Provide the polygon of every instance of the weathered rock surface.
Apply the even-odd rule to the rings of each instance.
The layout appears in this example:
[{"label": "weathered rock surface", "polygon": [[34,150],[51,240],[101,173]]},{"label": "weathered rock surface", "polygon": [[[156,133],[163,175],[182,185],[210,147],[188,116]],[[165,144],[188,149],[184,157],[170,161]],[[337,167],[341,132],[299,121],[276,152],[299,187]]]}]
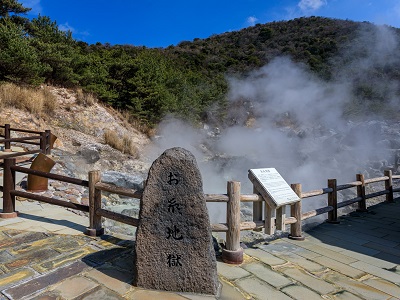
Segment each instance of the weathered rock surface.
[{"label": "weathered rock surface", "polygon": [[173,148],[166,151],[151,165],[141,204],[140,221],[136,234],[135,284],[140,287],[152,289],[210,294],[216,294],[218,287],[215,253],[213,247],[211,231],[208,213],[202,187],[202,179],[194,157],[190,152],[182,148]]},{"label": "weathered rock surface", "polygon": [[138,190],[139,189],[143,189],[143,185],[144,179],[142,176],[137,174],[133,175],[115,171],[107,171],[102,173],[102,182],[103,182],[111,184],[121,187]]}]

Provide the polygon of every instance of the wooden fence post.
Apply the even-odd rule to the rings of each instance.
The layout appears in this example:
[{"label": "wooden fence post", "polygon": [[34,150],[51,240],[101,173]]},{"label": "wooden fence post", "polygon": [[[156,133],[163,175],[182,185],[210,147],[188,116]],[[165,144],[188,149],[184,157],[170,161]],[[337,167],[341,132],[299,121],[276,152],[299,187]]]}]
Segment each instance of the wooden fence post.
[{"label": "wooden fence post", "polygon": [[4,158],[3,181],[3,210],[0,214],[0,218],[12,218],[17,217],[17,213],[15,210],[15,197],[10,194],[11,191],[15,190],[15,171],[11,170],[11,167],[16,165],[16,158]]},{"label": "wooden fence post", "polygon": [[389,192],[390,193],[386,194],[386,201],[390,203],[392,203],[394,202],[393,191],[392,173],[392,172],[392,170],[385,170],[383,175],[388,177],[388,180],[385,180],[385,190],[388,190]]},{"label": "wooden fence post", "polygon": [[[253,222],[262,221],[262,215],[263,201],[258,201],[260,202],[253,202]],[[255,187],[253,185],[253,193],[256,194],[260,195]],[[262,230],[260,227],[259,229],[255,229],[255,231],[260,231]]]},{"label": "wooden fence post", "polygon": [[44,154],[51,154],[51,148],[50,144],[51,144],[50,140],[51,136],[51,130],[45,130],[46,136],[46,153]]},{"label": "wooden fence post", "polygon": [[285,205],[278,207],[276,210],[276,218],[275,225],[277,230],[285,231],[286,227],[285,229],[286,210],[286,205]]},{"label": "wooden fence post", "polygon": [[362,184],[357,186],[357,196],[362,198],[363,199],[358,202],[358,207],[357,211],[362,212],[367,212],[366,198],[365,183],[364,175],[362,174],[357,174],[356,176],[356,180],[359,181],[361,181]]},{"label": "wooden fence post", "polygon": [[333,211],[328,212],[328,218],[327,222],[337,224],[341,222],[337,220],[338,215],[337,210],[338,209],[337,204],[337,180],[335,179],[328,179],[328,188],[329,188],[333,189],[331,190],[333,191],[328,193],[328,205],[333,207]]},{"label": "wooden fence post", "polygon": [[301,206],[302,202],[301,198],[302,188],[301,184],[291,184],[291,187],[300,199],[301,200],[292,204],[291,205],[291,217],[295,217],[297,221],[296,222],[291,224],[290,232],[291,232],[288,238],[295,240],[304,240],[305,238],[302,234],[302,210]]},{"label": "wooden fence post", "polygon": [[270,206],[268,202],[264,199],[264,214],[265,218],[264,231],[265,234],[272,235],[275,233],[276,225],[276,208],[272,206]]},{"label": "wooden fence post", "polygon": [[40,135],[41,136],[40,141],[40,149],[42,153],[46,155],[47,153],[46,147],[47,145],[47,133],[45,132],[41,132]]},{"label": "wooden fence post", "polygon": [[[11,137],[11,135],[10,124],[5,124],[4,133],[5,140],[6,139],[10,139]],[[4,152],[9,152],[13,151],[11,149],[11,142],[5,142],[4,145]]]},{"label": "wooden fence post", "polygon": [[101,173],[99,170],[89,171],[89,209],[90,227],[86,229],[86,234],[90,236],[99,236],[104,234],[104,228],[102,227],[101,216],[96,214],[97,209],[101,208],[101,191],[95,188],[96,183],[101,182]]},{"label": "wooden fence post", "polygon": [[241,186],[240,182],[232,181],[227,182],[227,193],[229,199],[227,205],[227,220],[228,230],[226,236],[226,247],[222,251],[222,260],[227,263],[232,264],[239,264],[243,262],[243,250],[240,246],[240,190]]}]

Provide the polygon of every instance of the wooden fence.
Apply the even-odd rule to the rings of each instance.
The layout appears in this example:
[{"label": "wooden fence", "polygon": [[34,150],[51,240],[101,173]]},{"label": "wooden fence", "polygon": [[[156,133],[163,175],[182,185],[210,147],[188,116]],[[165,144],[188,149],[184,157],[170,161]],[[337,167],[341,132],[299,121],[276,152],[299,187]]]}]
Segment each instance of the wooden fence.
[{"label": "wooden fence", "polygon": [[[4,167],[5,159],[10,158],[21,157],[39,153],[47,154],[51,154],[53,136],[50,130],[40,131],[28,130],[15,128],[11,128],[10,124],[6,124],[4,125],[0,125],[0,129],[2,129],[0,135],[0,144],[4,145],[2,150],[7,154],[0,154],[0,163],[0,167]],[[12,151],[11,147],[12,143],[34,145],[38,146],[38,149],[26,151],[18,152],[11,153]],[[11,133],[14,132],[27,133],[27,136],[15,138],[11,138]],[[3,191],[3,187],[9,183],[9,177],[4,175],[4,182],[2,187],[0,185],[0,191]],[[25,162],[31,160],[31,158],[27,158],[24,160],[23,158],[18,160],[19,163]]]},{"label": "wooden fence", "polygon": [[[210,224],[213,232],[226,232],[226,250],[234,252],[240,250],[240,232],[244,230],[263,230],[268,234],[273,234],[276,229],[285,230],[286,225],[290,225],[290,238],[297,239],[302,239],[302,221],[315,216],[328,213],[328,222],[338,222],[338,209],[357,203],[359,211],[367,211],[366,199],[386,195],[386,202],[394,202],[394,193],[400,192],[400,188],[393,188],[393,179],[400,179],[400,175],[392,175],[392,170],[386,170],[383,177],[367,179],[361,174],[356,174],[356,181],[341,185],[337,185],[336,179],[328,179],[327,187],[317,190],[303,192],[300,184],[292,184],[291,186],[301,200],[291,205],[291,215],[286,218],[285,207],[272,208],[254,187],[253,194],[240,194],[241,182],[228,181],[226,194],[205,194],[206,202],[215,202],[226,203],[227,207],[226,223]],[[138,226],[139,220],[135,218],[118,213],[102,208],[101,203],[102,191],[130,197],[140,199],[143,191],[123,188],[101,182],[101,171],[89,171],[88,180],[84,180],[31,169],[15,165],[17,160],[13,157],[4,157],[3,207],[3,211],[0,215],[1,218],[15,217],[15,198],[16,196],[70,208],[89,213],[89,226],[86,231],[87,235],[95,236],[103,234],[104,230],[102,226],[101,218],[103,217],[134,226]],[[89,205],[82,205],[23,191],[15,190],[15,172],[25,173],[89,188]],[[302,212],[302,204],[305,199],[327,194],[327,205],[306,212]],[[241,222],[240,215],[241,202],[253,202],[253,221]],[[358,195],[354,198],[337,203],[338,192],[355,187]],[[384,181],[384,189],[370,194],[366,194],[366,185]],[[47,140],[49,135],[40,133],[40,141]],[[51,149],[41,143],[41,149]],[[5,138],[3,142],[14,139]]]},{"label": "wooden fence", "polygon": [[[40,131],[28,130],[15,128],[11,128],[10,124],[6,124],[4,125],[0,125],[0,128],[2,128],[3,134],[0,134],[0,137],[4,137],[0,140],[0,144],[4,144],[3,152],[11,152],[11,144],[17,142],[21,144],[37,145],[39,149],[35,150],[6,154],[0,155],[0,159],[20,156],[38,153],[49,154],[51,153],[52,144],[51,140],[53,136],[50,130]],[[17,132],[26,133],[30,135],[28,136],[15,138],[11,138],[11,132]],[[34,140],[38,140],[38,142],[33,142]]]}]

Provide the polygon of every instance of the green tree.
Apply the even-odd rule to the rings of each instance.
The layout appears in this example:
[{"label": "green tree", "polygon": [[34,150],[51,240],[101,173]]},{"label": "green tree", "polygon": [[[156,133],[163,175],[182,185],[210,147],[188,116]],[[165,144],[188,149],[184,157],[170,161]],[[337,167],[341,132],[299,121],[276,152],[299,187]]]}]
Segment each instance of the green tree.
[{"label": "green tree", "polygon": [[78,54],[76,50],[76,43],[70,31],[63,31],[59,29],[56,22],[45,16],[40,16],[32,20],[28,27],[27,31],[30,37],[30,44],[37,49],[37,53],[41,62],[45,67],[43,75],[48,82],[69,86],[76,85],[78,82],[76,74],[74,72],[72,63]]},{"label": "green tree", "polygon": [[1,0],[0,3],[0,19],[8,19],[12,21],[14,23],[19,25],[24,26],[29,23],[28,19],[21,16],[20,15],[25,13],[31,10],[30,8],[25,8],[22,4],[15,0]]},{"label": "green tree", "polygon": [[0,18],[9,17],[11,13],[11,15],[18,14],[23,14],[31,10],[30,8],[24,8],[22,4],[15,0],[1,0],[0,3]]},{"label": "green tree", "polygon": [[44,81],[41,75],[43,72],[43,66],[40,62],[35,49],[30,44],[24,30],[19,26],[10,21],[0,22],[0,80],[9,80],[15,82],[19,82],[31,84],[38,84]]}]

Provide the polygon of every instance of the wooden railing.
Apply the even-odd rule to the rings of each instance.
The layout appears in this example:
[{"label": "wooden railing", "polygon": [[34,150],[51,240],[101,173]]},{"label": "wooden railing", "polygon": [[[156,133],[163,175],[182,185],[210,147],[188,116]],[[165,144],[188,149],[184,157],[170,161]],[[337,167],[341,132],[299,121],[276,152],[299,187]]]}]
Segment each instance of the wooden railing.
[{"label": "wooden railing", "polygon": [[[39,153],[47,154],[51,154],[52,144],[51,140],[53,136],[50,130],[40,131],[28,130],[15,128],[11,128],[10,124],[6,124],[4,125],[0,125],[0,128],[2,128],[2,132],[0,135],[0,144],[3,144],[3,154],[0,154],[0,167],[4,167],[5,162],[4,161],[5,159],[10,158],[21,157]],[[33,145],[39,146],[38,149],[26,151],[16,152],[12,153],[11,145],[14,143]],[[29,136],[20,137],[16,138],[11,138],[11,132],[20,132],[29,134]],[[24,162],[31,161],[31,156],[25,159],[19,160],[20,163]],[[0,187],[0,191],[4,191],[2,186],[7,185],[8,178],[5,178],[5,184]]]},{"label": "wooden railing", "polygon": [[[26,144],[33,145],[37,145],[39,149],[35,150],[0,155],[0,159],[15,157],[32,154],[38,153],[49,154],[51,153],[51,141],[52,135],[50,130],[40,131],[21,129],[15,128],[11,128],[10,124],[6,124],[4,125],[0,125],[4,134],[0,134],[0,137],[4,137],[0,140],[0,144],[4,144],[4,152],[11,152],[11,144],[14,143]],[[11,138],[11,132],[17,132],[26,133],[30,135],[16,138]],[[38,140],[38,143],[33,141]]]},{"label": "wooden railing", "polygon": [[[290,225],[290,237],[296,239],[302,239],[302,221],[328,212],[328,222],[338,222],[338,209],[357,203],[359,211],[367,211],[366,199],[386,195],[386,202],[394,202],[394,193],[400,192],[400,188],[393,188],[393,179],[400,179],[400,175],[392,175],[392,171],[386,170],[383,177],[367,179],[361,174],[356,175],[356,181],[341,185],[337,185],[336,179],[329,179],[326,188],[306,192],[302,191],[301,184],[291,184],[292,188],[301,200],[291,205],[291,216],[286,218],[285,207],[271,208],[259,193],[255,189],[253,194],[240,194],[241,182],[231,181],[227,182],[227,194],[205,194],[205,201],[226,203],[227,207],[226,223],[210,224],[213,232],[226,232],[226,249],[230,251],[237,251],[240,247],[240,231],[247,230],[263,230],[268,234],[273,234],[276,229],[285,231],[286,225]],[[102,191],[140,199],[144,191],[123,188],[101,182],[101,171],[89,171],[88,180],[83,180],[65,176],[34,170],[16,165],[16,158],[4,158],[3,211],[0,217],[15,216],[15,197],[17,196],[83,211],[89,213],[89,226],[86,233],[93,236],[103,234],[104,230],[102,226],[101,218],[103,217],[134,226],[138,226],[138,219],[105,209],[101,206]],[[77,204],[15,189],[15,172],[25,173],[89,188],[89,205]],[[327,194],[327,205],[306,212],[302,212],[302,204],[306,199]],[[253,202],[253,221],[241,222],[240,217],[240,210],[241,202]],[[338,192],[356,187],[357,196],[338,203]],[[366,185],[384,181],[384,189],[375,193],[366,194]]]}]

